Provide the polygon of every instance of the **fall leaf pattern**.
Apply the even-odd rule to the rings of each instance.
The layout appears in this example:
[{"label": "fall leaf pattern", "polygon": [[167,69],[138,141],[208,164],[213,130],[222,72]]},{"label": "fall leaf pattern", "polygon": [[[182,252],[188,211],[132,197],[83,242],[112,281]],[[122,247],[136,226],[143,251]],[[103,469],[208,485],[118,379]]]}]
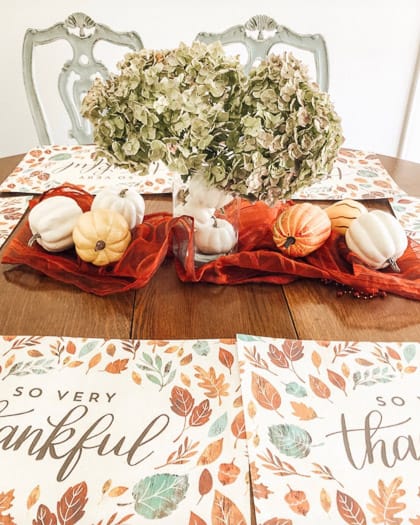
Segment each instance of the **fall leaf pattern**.
[{"label": "fall leaf pattern", "polygon": [[[418,524],[418,483],[416,457],[419,453],[416,439],[419,425],[418,396],[420,344],[408,342],[386,343],[343,341],[298,341],[239,335],[237,339],[238,356],[242,366],[241,384],[250,463],[250,472],[258,525],[285,523],[296,525],[318,523],[365,525],[372,523],[385,525]],[[371,424],[370,436],[372,449],[363,450],[364,424]]]},{"label": "fall leaf pattern", "polygon": [[29,201],[29,197],[25,196],[21,196],[17,197],[10,197],[6,199],[0,199],[0,248],[12,233],[27,209]]},{"label": "fall leaf pattern", "polygon": [[[13,424],[23,432],[27,424],[33,433],[21,440],[18,463],[13,449],[0,449],[0,463],[10,474],[0,481],[0,524],[16,525],[26,523],[34,525],[121,525],[145,520],[165,524],[189,522],[196,525],[231,524],[230,515],[239,523],[250,524],[248,469],[245,420],[239,381],[239,366],[235,344],[227,341],[172,341],[110,340],[58,337],[0,336],[0,428]],[[52,440],[52,445],[41,446],[70,409],[78,409]],[[55,478],[68,457],[69,477],[59,481]],[[27,453],[38,430],[42,430],[34,453]],[[77,452],[76,444],[85,431],[84,446]],[[45,455],[33,466],[38,449]],[[4,414],[19,414],[9,420]],[[71,445],[76,448],[70,457]]]}]

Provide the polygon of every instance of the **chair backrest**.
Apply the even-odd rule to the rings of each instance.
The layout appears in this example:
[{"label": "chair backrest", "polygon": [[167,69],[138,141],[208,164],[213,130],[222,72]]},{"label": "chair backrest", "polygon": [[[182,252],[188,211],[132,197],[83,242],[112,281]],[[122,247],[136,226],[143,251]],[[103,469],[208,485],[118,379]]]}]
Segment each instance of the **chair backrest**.
[{"label": "chair backrest", "polygon": [[269,53],[272,47],[277,44],[284,44],[304,50],[313,53],[316,71],[317,82],[323,91],[328,91],[329,74],[327,48],[324,38],[319,34],[298,34],[283,26],[277,24],[275,20],[265,15],[256,15],[249,19],[245,24],[233,26],[220,33],[213,33],[201,32],[196,36],[196,40],[206,43],[210,43],[216,41],[220,41],[223,45],[232,44],[241,44],[245,46],[248,54],[248,59],[244,67],[247,74],[256,61],[264,59]]},{"label": "chair backrest", "polygon": [[51,144],[50,133],[48,129],[46,113],[40,98],[34,73],[34,47],[53,43],[58,40],[66,40],[72,48],[72,58],[64,63],[58,78],[58,89],[60,97],[70,120],[71,126],[69,136],[80,144],[92,143],[90,124],[80,116],[81,100],[91,85],[95,76],[100,76],[105,79],[109,76],[109,71],[105,65],[94,57],[93,50],[96,43],[101,40],[120,46],[125,46],[135,51],[144,48],[141,39],[136,32],[115,32],[107,26],[97,23],[84,13],[76,12],[67,17],[65,21],[56,24],[44,30],[28,29],[25,34],[23,45],[23,78],[29,105],[36,129],[40,145]]}]

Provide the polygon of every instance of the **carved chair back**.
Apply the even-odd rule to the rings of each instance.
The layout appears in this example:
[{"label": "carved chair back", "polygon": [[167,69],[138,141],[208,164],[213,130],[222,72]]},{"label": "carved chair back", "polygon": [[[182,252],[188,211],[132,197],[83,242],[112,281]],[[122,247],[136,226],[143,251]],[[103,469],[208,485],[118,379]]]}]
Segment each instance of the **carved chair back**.
[{"label": "carved chair back", "polygon": [[220,41],[223,45],[234,44],[240,44],[246,47],[248,57],[244,67],[247,74],[256,61],[264,59],[276,44],[283,44],[303,50],[311,52],[314,58],[317,82],[323,91],[328,91],[329,73],[327,47],[324,38],[319,34],[300,34],[280,25],[273,19],[265,15],[256,15],[249,19],[245,24],[233,26],[220,33],[199,32],[195,39],[205,43]]},{"label": "carved chair back", "polygon": [[59,40],[65,40],[70,44],[72,51],[72,58],[65,62],[58,77],[58,88],[59,94],[70,121],[69,136],[80,144],[92,143],[92,137],[89,123],[79,115],[82,98],[91,85],[95,76],[100,76],[105,79],[109,76],[109,72],[104,63],[96,59],[93,53],[95,44],[102,40],[118,46],[125,46],[135,51],[143,48],[142,41],[138,34],[133,31],[129,32],[115,32],[107,26],[97,23],[84,13],[76,12],[67,17],[65,21],[56,24],[44,30],[28,29],[25,34],[23,45],[23,78],[29,105],[41,146],[51,144],[50,133],[47,123],[46,111],[41,101],[40,95],[34,73],[34,51],[35,47],[53,43]]}]

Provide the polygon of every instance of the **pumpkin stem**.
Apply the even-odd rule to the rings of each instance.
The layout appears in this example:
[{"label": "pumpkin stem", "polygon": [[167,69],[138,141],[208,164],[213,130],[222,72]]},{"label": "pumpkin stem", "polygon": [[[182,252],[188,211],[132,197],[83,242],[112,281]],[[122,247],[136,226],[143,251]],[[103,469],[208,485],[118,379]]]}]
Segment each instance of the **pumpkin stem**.
[{"label": "pumpkin stem", "polygon": [[293,236],[288,236],[284,244],[284,248],[288,249],[291,245],[295,244],[296,240]]},{"label": "pumpkin stem", "polygon": [[95,247],[95,251],[99,251],[104,249],[106,245],[105,241],[102,240],[98,240],[96,243]]},{"label": "pumpkin stem", "polygon": [[217,228],[218,227],[217,225],[217,221],[215,216],[212,216],[211,219],[213,220],[213,224],[212,226],[213,228]]},{"label": "pumpkin stem", "polygon": [[29,247],[32,247],[36,240],[41,238],[41,235],[38,233],[37,233],[33,235],[32,236],[28,241],[28,243],[27,243]]},{"label": "pumpkin stem", "polygon": [[123,198],[125,197],[128,190],[128,188],[125,188],[121,190],[119,194],[119,197]]},{"label": "pumpkin stem", "polygon": [[392,257],[387,260],[391,268],[394,272],[400,273],[400,269],[396,262],[395,258]]}]

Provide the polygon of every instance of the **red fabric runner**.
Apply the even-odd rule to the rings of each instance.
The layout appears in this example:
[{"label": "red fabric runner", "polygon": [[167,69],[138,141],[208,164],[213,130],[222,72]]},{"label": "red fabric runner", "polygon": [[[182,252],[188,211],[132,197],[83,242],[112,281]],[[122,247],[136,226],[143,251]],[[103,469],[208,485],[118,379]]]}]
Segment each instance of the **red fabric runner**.
[{"label": "red fabric runner", "polygon": [[[305,258],[292,259],[277,251],[272,238],[272,225],[281,208],[291,204],[279,205],[272,208],[260,202],[252,204],[244,200],[241,204],[238,252],[217,259],[200,267],[195,267],[193,257],[193,222],[186,216],[174,218],[165,212],[146,215],[143,223],[133,230],[133,239],[122,259],[113,265],[98,268],[79,259],[74,250],[58,253],[48,253],[35,243],[31,248],[26,244],[31,236],[27,220],[23,223],[6,247],[2,259],[2,263],[25,264],[57,280],[75,285],[84,290],[101,296],[143,287],[148,283],[165,258],[175,252],[178,257],[174,260],[179,279],[186,282],[209,282],[217,284],[238,284],[252,282],[286,284],[300,277],[332,280],[370,294],[384,291],[416,300],[420,300],[420,244],[410,239],[408,249],[398,261],[402,273],[395,273],[388,269],[378,271],[367,268],[347,249],[343,237],[333,233],[323,246]],[[93,197],[76,186],[66,185],[44,193],[41,199],[56,195],[66,195],[75,199],[84,211],[89,210]],[[35,205],[40,198],[31,200],[31,206]]]}]

